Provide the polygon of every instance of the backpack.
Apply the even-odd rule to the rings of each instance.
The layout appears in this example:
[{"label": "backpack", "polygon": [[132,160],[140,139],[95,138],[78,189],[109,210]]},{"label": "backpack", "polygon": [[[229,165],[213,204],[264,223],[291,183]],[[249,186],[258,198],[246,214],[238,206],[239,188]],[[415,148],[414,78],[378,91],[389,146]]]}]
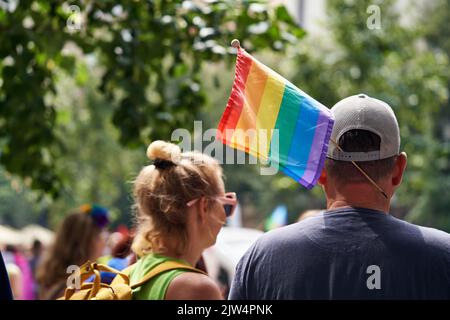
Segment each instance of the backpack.
[{"label": "backpack", "polygon": [[[132,290],[144,284],[156,276],[167,271],[177,269],[183,269],[195,272],[207,274],[201,270],[195,268],[175,261],[166,261],[153,268],[143,279],[136,283],[131,285],[129,278],[129,274],[134,265],[132,265],[122,271],[116,270],[108,266],[89,261],[80,268],[80,278],[81,288],[78,290],[72,287],[67,287],[63,296],[57,300],[132,300]],[[101,283],[101,271],[109,272],[117,274],[110,285]],[[91,275],[95,275],[94,282],[84,283]]]}]

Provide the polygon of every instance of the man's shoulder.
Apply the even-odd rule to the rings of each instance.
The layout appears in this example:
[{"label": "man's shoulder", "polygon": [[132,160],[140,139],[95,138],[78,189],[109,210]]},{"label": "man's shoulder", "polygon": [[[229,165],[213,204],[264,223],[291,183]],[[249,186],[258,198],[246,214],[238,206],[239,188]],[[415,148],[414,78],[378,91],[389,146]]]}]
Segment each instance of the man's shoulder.
[{"label": "man's shoulder", "polygon": [[407,244],[408,241],[417,243],[418,245],[422,245],[425,249],[430,250],[430,253],[437,252],[441,252],[445,254],[450,258],[450,234],[444,231],[435,228],[422,226],[403,220],[394,217],[390,217],[391,222],[396,226],[396,230],[393,230],[398,236],[401,239]]},{"label": "man's shoulder", "polygon": [[[450,256],[450,234],[444,231],[438,229],[417,225],[407,221],[388,215],[383,224],[387,228],[382,232],[390,232],[391,236],[406,244],[408,243],[413,246],[418,245],[422,245],[426,248],[435,249],[446,252]],[[308,218],[302,221],[267,232],[259,238],[256,244],[258,248],[266,250],[272,248],[280,249],[280,245],[285,246],[291,244],[298,244],[311,241],[308,235],[314,234],[324,228],[324,212],[316,216]]]},{"label": "man's shoulder", "polygon": [[260,237],[257,242],[258,246],[266,248],[269,247],[274,247],[279,248],[279,245],[285,245],[291,243],[297,243],[308,239],[305,232],[307,229],[310,233],[314,228],[319,228],[323,223],[321,216],[316,216],[314,217],[310,217],[300,222],[298,222],[285,226],[267,232]]},{"label": "man's shoulder", "polygon": [[446,250],[449,255],[450,255],[450,234],[441,230],[433,228],[421,226],[417,226],[420,230],[423,237],[424,241],[427,245]]}]

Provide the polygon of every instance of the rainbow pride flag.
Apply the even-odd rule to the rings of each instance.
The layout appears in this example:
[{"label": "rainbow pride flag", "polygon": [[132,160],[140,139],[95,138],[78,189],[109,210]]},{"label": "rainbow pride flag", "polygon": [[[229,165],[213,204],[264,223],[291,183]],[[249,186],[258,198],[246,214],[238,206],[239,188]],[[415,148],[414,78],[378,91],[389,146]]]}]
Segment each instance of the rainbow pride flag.
[{"label": "rainbow pride flag", "polygon": [[239,47],[238,49],[234,83],[228,103],[219,124],[217,138],[225,144],[248,153],[255,157],[272,165],[276,164],[284,173],[309,189],[316,184],[322,170],[334,121],[330,110],[269,68],[254,58],[243,49]]}]

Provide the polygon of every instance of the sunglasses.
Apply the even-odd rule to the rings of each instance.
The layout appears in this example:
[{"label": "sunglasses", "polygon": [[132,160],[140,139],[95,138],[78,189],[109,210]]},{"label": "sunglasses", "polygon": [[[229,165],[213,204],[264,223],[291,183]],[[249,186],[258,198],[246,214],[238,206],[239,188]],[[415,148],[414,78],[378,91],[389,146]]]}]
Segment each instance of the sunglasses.
[{"label": "sunglasses", "polygon": [[[237,205],[237,198],[236,193],[232,192],[227,192],[224,196],[216,197],[211,198],[218,201],[219,201],[223,207],[226,215],[226,217],[228,217],[232,216]],[[200,198],[198,198],[190,201],[186,204],[189,208],[190,207],[196,203]]]}]

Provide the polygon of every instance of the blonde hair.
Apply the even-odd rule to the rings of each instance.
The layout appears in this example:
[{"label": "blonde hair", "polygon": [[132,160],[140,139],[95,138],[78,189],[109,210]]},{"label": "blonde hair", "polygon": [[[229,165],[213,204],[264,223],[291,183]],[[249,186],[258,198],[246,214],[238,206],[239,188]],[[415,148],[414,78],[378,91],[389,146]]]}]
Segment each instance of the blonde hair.
[{"label": "blonde hair", "polygon": [[138,175],[134,183],[135,212],[137,227],[137,233],[131,249],[140,257],[151,252],[160,253],[165,249],[168,240],[177,242],[175,250],[180,254],[185,250],[188,239],[186,224],[186,202],[202,197],[213,197],[219,195],[223,190],[222,169],[216,160],[199,152],[182,152],[178,146],[164,141],[155,141],[148,146],[147,156],[150,160],[154,160],[154,164],[144,167]]},{"label": "blonde hair", "polygon": [[37,281],[44,289],[52,286],[68,277],[67,270],[67,266],[74,265],[80,266],[92,258],[94,248],[93,244],[100,235],[102,229],[97,226],[93,218],[87,213],[77,210],[69,214],[63,221],[59,227],[53,244],[50,248],[42,263],[37,270]]}]

